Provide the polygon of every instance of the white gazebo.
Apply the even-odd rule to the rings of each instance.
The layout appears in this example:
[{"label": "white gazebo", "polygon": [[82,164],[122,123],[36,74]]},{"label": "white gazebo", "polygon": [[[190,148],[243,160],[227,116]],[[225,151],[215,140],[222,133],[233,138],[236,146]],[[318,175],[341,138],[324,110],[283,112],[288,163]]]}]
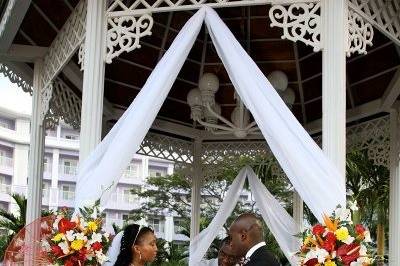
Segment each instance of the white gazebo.
[{"label": "white gazebo", "polygon": [[[322,147],[323,151],[344,176],[346,150],[367,150],[371,159],[390,168],[390,222],[389,257],[390,265],[400,266],[400,187],[399,134],[400,120],[398,100],[400,90],[400,1],[396,0],[176,0],[74,0],[55,1],[34,0],[9,0],[3,2],[0,26],[0,71],[25,91],[33,94],[33,105],[29,167],[27,223],[40,216],[42,186],[44,129],[53,126],[60,118],[81,131],[80,160],[84,160],[96,146],[138,93],[149,75],[185,22],[196,10],[205,5],[215,8],[233,33],[277,90],[300,122]],[[199,233],[200,188],[205,178],[212,178],[218,170],[218,159],[228,156],[271,154],[265,141],[241,100],[236,96],[222,64],[217,58],[206,29],[203,28],[168,97],[138,153],[170,160],[178,165],[192,165],[192,214],[191,233],[192,237]],[[303,203],[295,192],[293,214],[296,221],[303,221]]]}]

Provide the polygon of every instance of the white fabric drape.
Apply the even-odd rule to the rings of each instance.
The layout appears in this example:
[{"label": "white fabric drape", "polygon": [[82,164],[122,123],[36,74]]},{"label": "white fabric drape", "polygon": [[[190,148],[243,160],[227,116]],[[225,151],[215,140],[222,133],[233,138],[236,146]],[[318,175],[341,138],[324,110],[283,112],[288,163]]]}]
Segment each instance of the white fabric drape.
[{"label": "white fabric drape", "polygon": [[251,168],[247,166],[241,170],[230,187],[223,202],[216,215],[208,227],[197,235],[190,243],[189,256],[189,266],[196,266],[200,265],[203,257],[211,244],[222,228],[224,223],[231,214],[237,203],[245,181],[247,176],[251,191],[255,200],[256,206],[259,210],[265,222],[277,241],[281,249],[291,264],[292,265],[298,265],[297,256],[293,256],[299,247],[298,239],[294,236],[299,233],[298,228],[294,220],[273,196],[262,183]]},{"label": "white fabric drape", "polygon": [[110,259],[102,265],[106,266],[114,266],[115,263],[120,252],[121,242],[122,237],[123,235],[123,231],[122,231],[115,235],[115,236],[113,239],[112,243],[107,253],[107,257]]},{"label": "white fabric drape", "polygon": [[[92,202],[100,197],[102,190],[115,185],[148,131],[180,70],[191,48],[200,29],[204,16],[211,37],[219,55],[239,95],[253,115],[272,151],[286,174],[295,188],[317,218],[321,219],[322,213],[330,213],[339,204],[345,205],[345,189],[342,185],[340,174],[331,162],[326,158],[321,150],[300,124],[259,69],[215,12],[210,7],[203,7],[187,22],[166,53],[157,65],[140,92],[127,110],[102,142],[84,163],[78,173],[75,206],[79,207]],[[112,189],[108,189],[102,199],[102,203],[106,202]]]},{"label": "white fabric drape", "polygon": [[247,174],[247,169],[243,168],[239,173],[235,179],[227,192],[223,202],[214,218],[208,227],[202,231],[195,237],[191,240],[189,251],[189,266],[197,266],[202,259],[207,250],[215,238],[225,222],[232,212],[236,205],[238,200],[246,178]]},{"label": "white fabric drape", "polygon": [[268,190],[256,175],[251,168],[249,168],[247,177],[249,181],[250,189],[256,202],[256,206],[260,212],[268,228],[274,236],[282,251],[292,266],[299,265],[298,257],[294,255],[298,250],[300,246],[299,239],[295,236],[300,233],[299,231],[299,226],[292,217],[281,205],[279,202]]},{"label": "white fabric drape", "polygon": [[213,9],[207,8],[205,20],[213,43],[236,90],[246,106],[251,112],[271,150],[298,193],[317,218],[321,221],[323,213],[330,214],[338,204],[345,206],[346,199],[345,192],[345,187],[341,185],[343,178],[332,162],[327,159],[322,151],[297,120],[261,71]]},{"label": "white fabric drape", "polygon": [[75,203],[76,208],[91,204],[96,200],[98,200],[104,191],[101,201],[103,207],[110,195],[113,191],[124,170],[127,166],[140,146],[164,101],[190,51],[201,28],[205,14],[205,10],[203,9],[197,12],[185,25],[174,41],[169,49],[157,65],[143,87],[130,106],[105,138],[90,155],[80,168],[78,172]]},{"label": "white fabric drape", "polygon": [[[341,184],[342,177],[335,167],[324,155],[321,150],[299,123],[257,66],[247,54],[213,9],[204,6],[187,22],[159,63],[155,68],[142,89],[130,106],[103,141],[98,146],[80,168],[77,179],[75,206],[77,208],[91,204],[102,195],[103,191],[108,188],[102,196],[102,205],[104,206],[122,174],[148,131],[178,74],[199,32],[204,19],[205,19],[211,38],[235,88],[248,109],[250,110],[277,160],[295,188],[316,217],[321,220],[322,213],[331,213],[337,204],[345,204],[345,189]],[[269,223],[271,230],[279,231],[281,220],[269,217],[266,212],[263,216]],[[224,222],[220,216],[215,223],[218,225]],[[210,237],[206,236],[204,241],[209,242]]]}]

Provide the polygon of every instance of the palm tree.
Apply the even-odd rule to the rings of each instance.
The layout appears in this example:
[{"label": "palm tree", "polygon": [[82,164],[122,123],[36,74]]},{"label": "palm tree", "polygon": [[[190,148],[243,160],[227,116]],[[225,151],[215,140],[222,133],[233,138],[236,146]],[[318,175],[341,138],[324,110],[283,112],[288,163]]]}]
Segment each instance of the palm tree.
[{"label": "palm tree", "polygon": [[[26,222],[26,218],[27,202],[26,198],[22,195],[18,194],[12,194],[11,196],[14,200],[18,208],[18,214],[16,215],[9,212],[3,209],[0,209],[0,230],[7,232],[0,237],[0,262],[3,258],[5,250],[10,242],[14,236],[16,234],[25,226]],[[42,210],[42,216],[48,216],[52,214],[52,212],[48,210]]]},{"label": "palm tree", "polygon": [[385,250],[385,232],[387,232],[386,226],[388,222],[389,192],[389,171],[385,166],[375,165],[373,161],[369,159],[367,153],[364,151],[355,151],[347,154],[346,175],[347,189],[352,192],[354,200],[356,199],[360,208],[358,216],[363,218],[357,218],[370,227],[371,233],[376,232],[377,248],[377,255],[383,258]]},{"label": "palm tree", "polygon": [[27,205],[27,201],[24,196],[17,194],[12,194],[11,196],[14,200],[17,205],[19,211],[18,215],[13,214],[3,209],[0,209],[0,228],[4,230],[7,230],[10,234],[14,235],[15,234],[21,229],[25,226],[25,217]]}]

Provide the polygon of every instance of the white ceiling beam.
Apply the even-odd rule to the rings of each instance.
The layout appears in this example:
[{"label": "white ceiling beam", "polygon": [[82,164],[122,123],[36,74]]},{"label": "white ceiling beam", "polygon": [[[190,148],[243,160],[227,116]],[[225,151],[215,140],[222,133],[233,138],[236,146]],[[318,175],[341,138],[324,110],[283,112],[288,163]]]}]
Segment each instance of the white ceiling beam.
[{"label": "white ceiling beam", "polygon": [[47,47],[24,45],[12,44],[8,50],[8,51],[4,52],[0,52],[0,60],[5,61],[27,62],[33,62],[37,59],[39,58],[43,58],[46,53],[48,49]]},{"label": "white ceiling beam", "polygon": [[31,3],[31,0],[9,0],[5,9],[2,17],[0,23],[0,51],[3,52],[7,51],[11,45],[20,26],[22,22]]},{"label": "white ceiling beam", "polygon": [[398,68],[383,95],[381,109],[385,111],[387,111],[391,108],[393,104],[397,99],[400,94],[400,68]]},{"label": "white ceiling beam", "polygon": [[[382,100],[378,99],[361,105],[349,110],[347,110],[346,115],[346,123],[352,122],[359,119],[365,118],[372,115],[382,112],[381,106]],[[321,132],[322,126],[322,119],[318,119],[309,123],[305,126],[305,128],[311,135],[317,133]]]}]

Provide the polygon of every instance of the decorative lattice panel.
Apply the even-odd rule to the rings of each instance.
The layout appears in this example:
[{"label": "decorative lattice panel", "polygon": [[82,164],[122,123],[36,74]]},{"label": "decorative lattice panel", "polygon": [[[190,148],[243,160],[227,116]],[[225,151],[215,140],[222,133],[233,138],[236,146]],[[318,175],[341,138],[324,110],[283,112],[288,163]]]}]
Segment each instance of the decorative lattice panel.
[{"label": "decorative lattice panel", "polygon": [[137,153],[148,156],[155,157],[181,163],[193,163],[193,143],[189,141],[181,140],[174,138],[162,135],[152,133],[148,133],[146,137],[143,141]]},{"label": "decorative lattice panel", "polygon": [[386,116],[372,120],[347,128],[347,151],[358,150],[367,150],[368,155],[370,159],[374,160],[375,164],[379,165],[383,165],[389,167],[390,136],[389,121],[389,116]]},{"label": "decorative lattice panel", "polygon": [[49,111],[46,116],[46,126],[51,128],[58,124],[58,120],[62,120],[76,129],[80,129],[81,105],[81,100],[61,79],[57,78],[53,83],[53,94],[50,104]]},{"label": "decorative lattice panel", "polygon": [[69,61],[79,47],[83,40],[85,35],[86,13],[86,6],[87,8],[86,0],[81,0],[63,26],[50,46],[49,49],[44,58],[44,65],[41,77],[41,85],[42,89],[41,94],[41,98],[43,109],[42,114],[43,118],[47,113],[49,106],[49,102],[52,97],[52,83],[58,74]]},{"label": "decorative lattice panel", "polygon": [[370,23],[378,28],[399,45],[400,45],[400,1],[396,0],[349,0],[349,8],[361,15],[364,19]]}]

